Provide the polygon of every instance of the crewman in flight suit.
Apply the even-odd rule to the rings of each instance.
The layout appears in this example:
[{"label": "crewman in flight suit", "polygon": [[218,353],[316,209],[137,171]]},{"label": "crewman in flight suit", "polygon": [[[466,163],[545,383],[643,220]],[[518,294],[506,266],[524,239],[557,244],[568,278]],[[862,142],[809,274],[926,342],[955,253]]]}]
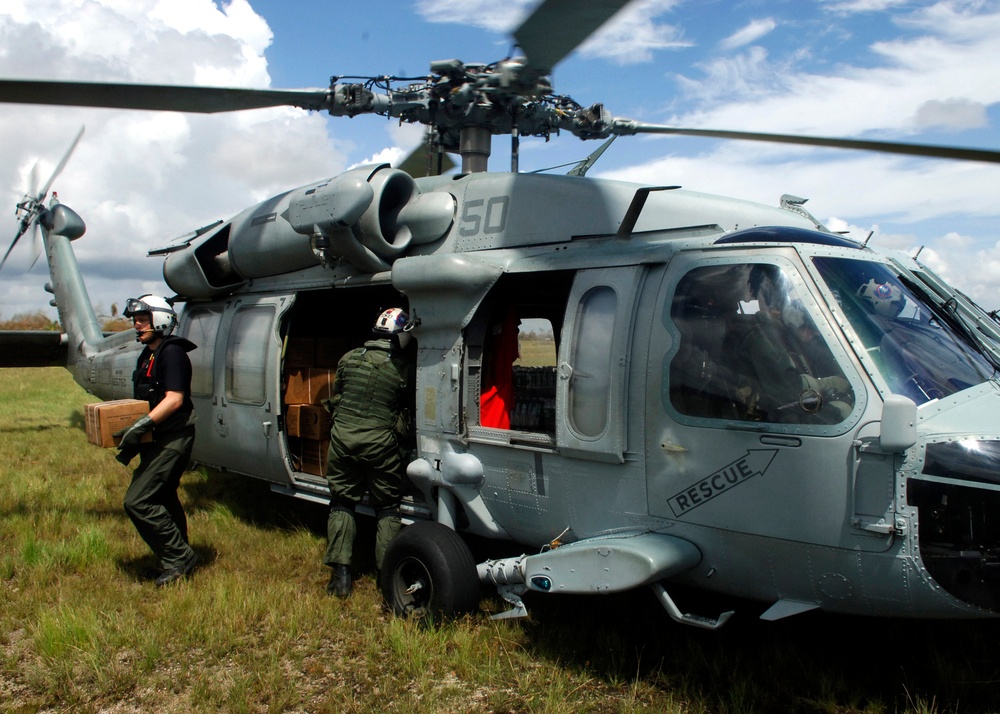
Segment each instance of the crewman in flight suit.
[{"label": "crewman in flight suit", "polygon": [[[157,586],[164,586],[188,576],[200,560],[188,542],[186,517],[177,495],[180,478],[189,465],[195,436],[195,418],[191,396],[192,366],[187,353],[197,347],[188,339],[171,335],[177,323],[176,314],[164,297],[145,295],[127,301],[123,316],[133,319],[137,341],[144,345],[133,374],[133,398],[147,400],[150,406],[149,413],[115,435],[120,437],[118,460],[127,465],[138,453],[140,460],[124,499],[124,508],[141,536],[158,558],[164,571],[155,580]],[[152,432],[152,442],[142,442],[142,436]]]},{"label": "crewman in flight suit", "polygon": [[331,490],[331,503],[328,521],[328,546],[322,562],[333,570],[326,592],[345,598],[353,592],[350,566],[356,532],[354,510],[367,491],[370,504],[376,513],[375,564],[380,569],[389,543],[401,528],[399,508],[412,430],[410,412],[414,399],[413,361],[407,349],[411,339],[409,316],[400,308],[391,308],[380,314],[373,328],[375,339],[344,355],[339,362],[329,404],[332,418],[326,477]]}]

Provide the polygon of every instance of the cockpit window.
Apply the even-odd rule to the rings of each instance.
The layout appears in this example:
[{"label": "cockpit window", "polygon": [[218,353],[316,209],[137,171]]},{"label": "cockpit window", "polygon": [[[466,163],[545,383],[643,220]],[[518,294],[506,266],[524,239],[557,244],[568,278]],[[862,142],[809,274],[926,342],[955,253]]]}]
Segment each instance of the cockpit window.
[{"label": "cockpit window", "polygon": [[989,380],[995,371],[967,327],[950,312],[948,307],[912,281],[883,264],[843,258],[815,257],[813,262],[891,392],[909,397],[919,404],[942,398]]},{"label": "cockpit window", "polygon": [[680,336],[679,346],[671,361],[669,377],[671,405],[680,413],[689,416],[791,424],[838,424],[852,413],[855,401],[853,389],[805,305],[799,287],[779,265],[766,263],[697,267],[680,279],[670,306],[670,319]]}]

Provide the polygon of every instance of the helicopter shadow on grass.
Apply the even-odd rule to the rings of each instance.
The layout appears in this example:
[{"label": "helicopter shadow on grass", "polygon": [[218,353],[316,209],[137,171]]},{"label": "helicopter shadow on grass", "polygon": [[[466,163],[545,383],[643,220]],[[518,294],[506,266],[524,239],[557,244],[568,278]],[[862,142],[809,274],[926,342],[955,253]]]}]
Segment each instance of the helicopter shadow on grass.
[{"label": "helicopter shadow on grass", "polygon": [[314,532],[325,532],[326,508],[322,505],[281,495],[272,491],[268,482],[250,478],[237,473],[220,471],[214,469],[200,468],[203,478],[183,477],[180,488],[186,497],[186,510],[189,514],[210,509],[221,503],[237,519],[265,530],[293,530],[303,527]]},{"label": "helicopter shadow on grass", "polygon": [[15,426],[8,425],[3,427],[3,432],[7,434],[29,434],[41,432],[60,430],[85,431],[85,416],[81,410],[73,410],[65,419],[51,418],[46,417],[39,419],[19,421]]},{"label": "helicopter shadow on grass", "polygon": [[3,431],[8,434],[25,434],[59,430],[74,429],[77,427],[63,423],[22,423],[15,427],[6,427]]},{"label": "helicopter shadow on grass", "polygon": [[[268,483],[233,473],[201,469],[203,477],[194,477],[189,473],[182,478],[179,488],[186,515],[189,519],[194,515],[222,505],[237,519],[265,531],[289,531],[304,528],[316,534],[325,534],[326,509],[320,505],[282,496],[271,491]],[[162,571],[154,554],[147,553],[140,556],[119,560],[116,565],[126,576],[138,581],[154,580]],[[199,568],[209,567],[219,555],[215,546],[195,543],[192,547],[199,558]],[[116,515],[125,515],[116,511]]]},{"label": "helicopter shadow on grass", "polygon": [[[186,477],[182,480],[180,488],[184,495],[186,513],[190,515],[222,505],[237,519],[265,531],[286,531],[306,530],[324,542],[326,538],[328,509],[326,505],[296,498],[271,491],[270,483],[233,473],[204,468],[205,478],[193,479]],[[361,516],[357,520],[356,547],[352,569],[357,575],[372,575],[376,572],[373,551],[375,536],[374,518]],[[319,568],[320,552],[316,552],[316,561]],[[203,563],[209,562],[203,557]]]},{"label": "helicopter shadow on grass", "polygon": [[644,589],[605,596],[549,596],[529,594],[524,600],[532,616],[525,626],[534,655],[564,664],[571,663],[608,682],[642,682],[654,688],[682,692],[682,698],[702,701],[709,710],[779,712],[821,711],[854,712],[876,711],[993,712],[1000,711],[1000,651],[995,647],[1000,633],[999,621],[930,621],[838,615],[814,611],[772,623],[758,619],[767,605],[670,585],[671,592],[682,611],[714,616],[731,609],[737,613],[720,631],[710,631],[676,623],[667,614],[652,593]]}]

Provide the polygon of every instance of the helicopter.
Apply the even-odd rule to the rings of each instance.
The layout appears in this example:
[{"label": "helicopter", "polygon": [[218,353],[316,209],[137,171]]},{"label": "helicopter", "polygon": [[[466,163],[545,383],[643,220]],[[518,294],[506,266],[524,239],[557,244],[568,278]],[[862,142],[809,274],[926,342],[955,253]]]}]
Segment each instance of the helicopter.
[{"label": "helicopter", "polygon": [[[322,400],[329,393],[338,357],[369,337],[372,319],[386,305],[406,308],[417,347],[416,447],[406,472],[413,487],[402,505],[407,525],[390,546],[379,582],[382,596],[393,611],[457,614],[476,609],[484,586],[494,588],[510,609],[493,617],[525,616],[524,595],[605,594],[647,587],[674,621],[716,630],[734,613],[686,613],[669,592],[674,583],[763,602],[767,621],[811,611],[934,618],[994,618],[1000,610],[999,430],[990,419],[999,397],[1000,328],[989,314],[914,258],[877,250],[830,231],[789,194],[775,207],[658,185],[591,179],[585,173],[614,136],[682,134],[999,163],[1000,151],[666,126],[631,121],[553,93],[552,68],[627,2],[545,0],[513,34],[522,54],[489,64],[439,61],[418,81],[378,77],[316,90],[265,90],[0,80],[0,102],[210,113],[288,105],[341,117],[379,115],[427,127],[426,177],[382,164],[364,166],[284,192],[149,253],[163,258],[163,277],[182,310],[177,333],[194,342],[192,395],[199,424],[193,459],[201,465],[266,481],[275,492],[327,504]],[[19,238],[40,230],[63,334],[0,335],[2,366],[66,365],[82,388],[103,400],[128,398],[138,347],[131,333],[102,334],[71,247],[86,232],[83,218],[47,191],[70,156],[67,151],[50,181],[18,203]],[[566,176],[520,173],[518,138],[564,133],[606,143]],[[548,335],[553,346],[530,365],[498,358],[518,352],[503,324]],[[509,556],[476,562],[465,536],[509,543]],[[510,172],[488,172],[493,136],[511,136]],[[492,390],[507,394],[499,421],[483,399]],[[460,172],[445,174],[446,157],[460,156]],[[339,314],[335,335],[323,317]]]}]

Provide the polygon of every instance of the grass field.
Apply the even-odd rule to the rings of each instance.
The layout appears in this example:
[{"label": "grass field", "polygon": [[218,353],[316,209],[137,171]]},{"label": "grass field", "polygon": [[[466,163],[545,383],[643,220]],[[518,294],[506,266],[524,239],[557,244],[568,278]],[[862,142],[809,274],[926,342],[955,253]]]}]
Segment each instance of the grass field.
[{"label": "grass field", "polygon": [[[1000,626],[995,622],[926,623],[810,614],[772,624],[755,619],[764,606],[736,602],[737,617],[715,634],[675,624],[647,591],[604,597],[536,597],[527,600],[531,618],[497,623],[485,614],[501,606],[488,597],[477,616],[437,626],[393,618],[384,612],[369,569],[363,565],[355,596],[344,602],[325,596],[323,508],[282,498],[233,476],[190,472],[181,485],[193,544],[206,563],[189,581],[158,590],[142,574],[154,562],[120,507],[130,474],[109,452],[87,444],[82,428],[82,405],[92,400],[58,370],[0,370],[0,712],[553,712],[805,712],[1000,712]],[[735,604],[681,591],[682,607],[712,615]],[[371,528],[363,523],[360,538],[371,538]]]}]

